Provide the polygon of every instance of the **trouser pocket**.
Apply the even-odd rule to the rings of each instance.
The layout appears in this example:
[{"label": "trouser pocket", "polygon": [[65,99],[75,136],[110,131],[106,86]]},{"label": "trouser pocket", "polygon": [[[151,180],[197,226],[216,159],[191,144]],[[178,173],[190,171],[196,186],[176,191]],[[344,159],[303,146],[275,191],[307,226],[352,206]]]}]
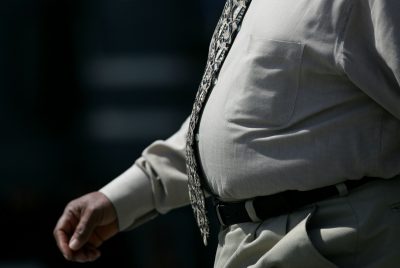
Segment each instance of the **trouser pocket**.
[{"label": "trouser pocket", "polygon": [[293,228],[270,250],[264,254],[256,264],[252,267],[256,268],[277,267],[289,267],[294,268],[298,267],[317,268],[332,268],[337,266],[324,257],[316,248],[310,238],[307,227],[315,212],[316,207],[313,207],[306,211],[305,217]]}]

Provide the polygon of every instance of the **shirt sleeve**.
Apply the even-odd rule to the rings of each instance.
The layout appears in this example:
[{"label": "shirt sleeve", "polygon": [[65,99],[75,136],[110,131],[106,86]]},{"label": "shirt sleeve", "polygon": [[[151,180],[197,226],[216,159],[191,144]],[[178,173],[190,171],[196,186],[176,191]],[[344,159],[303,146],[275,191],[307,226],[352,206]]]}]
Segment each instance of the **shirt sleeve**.
[{"label": "shirt sleeve", "polygon": [[115,208],[117,213],[120,230],[129,230],[155,217],[159,214],[163,214],[175,208],[189,204],[189,198],[187,185],[186,164],[185,157],[186,135],[189,122],[188,118],[182,126],[179,131],[166,140],[159,140],[154,142],[144,150],[141,157],[137,159],[134,165],[100,190],[111,201]]},{"label": "shirt sleeve", "polygon": [[353,4],[342,39],[340,64],[351,81],[360,89],[378,104],[398,119],[400,119],[400,12],[400,0],[356,0]]}]

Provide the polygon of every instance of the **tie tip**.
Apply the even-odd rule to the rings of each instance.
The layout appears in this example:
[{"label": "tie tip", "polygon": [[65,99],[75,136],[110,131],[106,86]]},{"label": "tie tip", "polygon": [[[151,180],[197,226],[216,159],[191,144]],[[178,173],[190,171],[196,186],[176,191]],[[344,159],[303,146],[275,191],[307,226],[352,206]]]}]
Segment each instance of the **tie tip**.
[{"label": "tie tip", "polygon": [[207,236],[205,235],[204,234],[203,239],[204,246],[207,246]]}]

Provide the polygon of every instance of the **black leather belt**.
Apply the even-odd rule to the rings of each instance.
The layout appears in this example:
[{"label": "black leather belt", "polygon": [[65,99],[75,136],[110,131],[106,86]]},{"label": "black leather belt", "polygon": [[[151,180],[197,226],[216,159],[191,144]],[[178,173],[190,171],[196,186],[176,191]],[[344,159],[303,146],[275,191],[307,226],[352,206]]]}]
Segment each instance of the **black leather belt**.
[{"label": "black leather belt", "polygon": [[218,219],[222,226],[228,226],[234,224],[245,222],[253,222],[262,221],[268,218],[288,213],[306,205],[314,203],[335,196],[345,196],[349,191],[366,183],[378,179],[369,177],[358,180],[350,180],[334,185],[307,191],[301,191],[291,190],[271,195],[256,197],[252,199],[235,202],[224,202],[216,198],[214,203]]}]

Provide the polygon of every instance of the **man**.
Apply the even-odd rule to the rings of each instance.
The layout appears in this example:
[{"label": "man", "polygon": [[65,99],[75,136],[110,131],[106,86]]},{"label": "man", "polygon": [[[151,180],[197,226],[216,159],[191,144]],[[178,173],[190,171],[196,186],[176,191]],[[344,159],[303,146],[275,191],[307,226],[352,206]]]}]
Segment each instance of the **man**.
[{"label": "man", "polygon": [[228,0],[210,47],[209,59],[191,117],[174,136],[165,141],[157,141],[148,147],[132,167],[98,192],[91,193],[71,202],[66,208],[54,231],[59,248],[67,259],[84,262],[96,259],[101,254],[96,247],[120,230],[133,228],[159,214],[189,203],[187,188],[188,179],[191,202],[205,241],[208,234],[207,221],[203,214],[202,195],[198,190],[200,185],[216,198],[216,206],[222,227],[214,267],[399,267],[400,225],[400,138],[400,2],[396,0],[299,0]]}]

